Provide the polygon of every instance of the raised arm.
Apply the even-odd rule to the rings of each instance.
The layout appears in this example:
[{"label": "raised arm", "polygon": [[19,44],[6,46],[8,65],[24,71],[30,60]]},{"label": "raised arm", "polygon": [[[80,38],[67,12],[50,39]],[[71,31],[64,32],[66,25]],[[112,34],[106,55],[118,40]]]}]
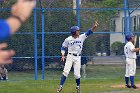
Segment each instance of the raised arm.
[{"label": "raised arm", "polygon": [[35,5],[35,0],[18,0],[17,3],[12,6],[11,15],[6,21],[7,21],[8,25],[9,25],[11,30],[10,29],[11,33],[11,34],[15,33],[19,28],[23,22],[25,22],[29,17],[30,16]]},{"label": "raised arm", "polygon": [[97,21],[96,20],[94,24],[91,28],[91,31],[94,32],[95,28],[99,25]]},{"label": "raised arm", "polygon": [[10,38],[10,35],[15,33],[19,28],[22,24],[23,23],[26,21],[31,14],[32,11],[35,5],[35,0],[29,0],[31,1],[27,0],[29,1],[25,0],[18,0],[17,3],[12,6],[11,14],[10,17],[5,20],[0,20],[0,41],[8,38],[9,36]]},{"label": "raised arm", "polygon": [[94,24],[87,32],[85,32],[86,37],[85,38],[87,38],[87,36],[91,35],[94,31],[95,29],[99,24],[98,24],[96,20]]},{"label": "raised arm", "polygon": [[[25,22],[29,16],[30,16],[33,8],[34,8],[35,4],[35,0],[18,0],[17,3],[12,6],[11,15],[7,20],[0,20],[0,41],[1,41],[8,38],[9,36],[17,31],[23,22]],[[7,44],[3,43],[1,44],[0,45],[0,64],[7,64],[12,62],[12,61],[11,57],[14,56],[15,52],[14,50],[5,50],[6,47],[7,49]]]}]

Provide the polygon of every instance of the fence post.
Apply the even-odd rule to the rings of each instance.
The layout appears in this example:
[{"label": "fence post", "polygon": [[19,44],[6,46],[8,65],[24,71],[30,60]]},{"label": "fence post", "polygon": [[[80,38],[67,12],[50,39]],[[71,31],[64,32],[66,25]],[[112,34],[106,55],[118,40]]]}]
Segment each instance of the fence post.
[{"label": "fence post", "polygon": [[44,80],[44,56],[45,58],[44,53],[44,19],[45,21],[44,17],[45,19],[44,11],[45,13],[44,9],[41,9],[42,13],[42,80]]},{"label": "fence post", "polygon": [[80,0],[76,0],[76,9],[77,13],[76,11],[77,17],[77,23],[80,28]]},{"label": "fence post", "polygon": [[[127,31],[127,27],[126,29],[127,25],[127,0],[124,0],[124,35],[126,35]],[[126,38],[125,41],[126,43]]]},{"label": "fence post", "polygon": [[38,68],[37,63],[38,63],[37,60],[37,56],[38,58],[37,53],[37,29],[36,31],[37,26],[36,21],[37,23],[36,18],[36,6],[34,9],[34,64],[35,68],[33,69],[35,69],[35,73],[34,78],[36,81],[38,79],[37,66]]}]

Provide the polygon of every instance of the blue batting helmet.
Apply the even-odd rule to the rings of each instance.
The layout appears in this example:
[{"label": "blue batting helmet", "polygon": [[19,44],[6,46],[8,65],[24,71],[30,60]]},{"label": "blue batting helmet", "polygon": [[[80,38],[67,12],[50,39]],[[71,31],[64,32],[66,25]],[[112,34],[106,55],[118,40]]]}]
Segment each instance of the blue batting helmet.
[{"label": "blue batting helmet", "polygon": [[71,34],[74,35],[77,30],[79,30],[81,29],[77,26],[72,26],[70,30],[71,30]]},{"label": "blue batting helmet", "polygon": [[134,35],[132,34],[127,34],[129,35],[125,35],[127,36],[125,37],[127,41],[130,41]]}]

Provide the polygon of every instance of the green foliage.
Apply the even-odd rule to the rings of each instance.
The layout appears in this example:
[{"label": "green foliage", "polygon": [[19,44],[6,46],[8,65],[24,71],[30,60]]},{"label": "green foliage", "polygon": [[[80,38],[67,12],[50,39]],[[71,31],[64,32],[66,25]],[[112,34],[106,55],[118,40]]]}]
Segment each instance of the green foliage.
[{"label": "green foliage", "polygon": [[[118,10],[112,10],[104,11],[100,10],[102,11],[92,11],[88,12],[88,11],[84,14],[85,13],[81,13],[82,17],[81,23],[82,23],[83,28],[85,28],[92,25],[90,24],[93,24],[93,21],[98,20],[100,28],[97,28],[97,31],[103,31],[101,32],[106,31],[111,31],[109,30],[110,28],[110,21],[111,21],[110,19],[118,14]],[[105,8],[118,8],[123,7],[123,1],[121,0],[104,0],[96,2],[95,1],[97,0],[94,0],[94,2],[91,0],[91,2],[82,3],[84,4],[82,5],[83,7],[94,8],[102,8],[100,9]],[[86,21],[85,23],[85,19],[91,20],[87,22]],[[83,18],[83,16],[86,16],[86,18]]]},{"label": "green foliage", "polygon": [[117,55],[122,55],[124,52],[124,44],[122,42],[118,41],[117,41],[113,43],[112,42],[111,48],[112,52],[116,54]]},{"label": "green foliage", "polygon": [[[60,55],[60,48],[62,43],[66,37],[70,35],[71,34],[49,34],[46,32],[69,32],[71,26],[76,25],[77,25],[77,15],[74,14],[73,11],[68,10],[61,11],[63,10],[45,10],[44,14],[45,16],[45,32],[48,34],[45,34],[45,52],[45,56],[56,56]],[[109,31],[110,18],[115,15],[116,15],[117,11],[86,11],[85,15],[81,9],[81,31],[85,31],[92,26],[92,24],[94,20],[92,19],[96,19],[99,21],[100,27],[96,29],[98,30],[96,31]],[[32,34],[31,36],[25,35],[15,35],[13,38],[12,36],[12,40],[7,43],[9,43],[11,48],[15,49],[17,51],[16,56],[34,56],[34,35]],[[108,52],[109,46],[110,45],[102,40],[101,42],[101,39],[103,38],[99,38],[101,36],[97,35],[95,36],[100,36],[96,38],[96,37],[92,36],[85,43],[86,48],[89,54],[87,55],[91,55],[97,51],[101,51]],[[91,1],[91,2],[87,2],[85,6],[90,8],[91,7],[98,8],[113,7],[117,7],[121,6],[122,3],[121,0],[102,0],[97,2],[93,2]],[[43,7],[46,8],[71,8],[72,6],[72,2],[67,2],[67,0],[61,0],[63,2],[60,2],[60,0],[53,0],[55,1],[49,5],[48,5],[46,0],[43,0]],[[31,16],[23,25],[19,30],[19,32],[32,32],[33,34],[34,26],[34,18],[33,13]],[[42,30],[42,12],[41,10],[37,10],[37,32],[41,32]],[[41,56],[42,50],[42,38],[41,34],[39,34],[37,39],[38,47],[38,56]],[[0,14],[2,18],[6,18],[10,15],[10,11],[5,11]],[[9,0],[4,6],[6,7],[10,7],[15,1],[16,0]],[[109,42],[109,35],[104,38],[105,41]],[[38,0],[37,0],[37,7],[40,7]],[[88,22],[85,22],[85,18],[87,21]],[[83,17],[84,15],[85,17],[84,19]],[[98,0],[93,0],[96,1]],[[82,7],[84,6],[83,4]]]},{"label": "green foliage", "polygon": [[102,2],[104,7],[110,7],[117,8],[121,6],[122,6],[123,2],[123,0],[103,0],[103,2]]},{"label": "green foliage", "polygon": [[[92,6],[96,7],[94,6],[99,7],[105,7],[103,8],[107,7],[105,8],[110,7],[114,7],[112,8],[118,7],[116,8],[124,6],[123,5],[123,0],[103,0],[96,2],[97,1],[92,2],[94,1],[86,2],[86,5],[89,7],[94,7]],[[84,4],[85,4],[85,3],[84,2]]]},{"label": "green foliage", "polygon": [[44,31],[51,32],[68,32],[70,27],[73,25],[76,25],[76,21],[74,20],[76,20],[76,16],[72,14],[74,13],[71,11],[48,11],[50,12],[46,12],[45,20],[46,20],[45,24],[45,28],[46,30]]}]

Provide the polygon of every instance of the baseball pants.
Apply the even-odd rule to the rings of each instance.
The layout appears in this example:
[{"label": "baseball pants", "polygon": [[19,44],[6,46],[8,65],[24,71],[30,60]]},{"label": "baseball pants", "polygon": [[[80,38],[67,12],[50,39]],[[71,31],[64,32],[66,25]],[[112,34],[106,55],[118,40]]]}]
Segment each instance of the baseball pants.
[{"label": "baseball pants", "polygon": [[125,77],[135,76],[136,70],[136,59],[126,58],[126,72]]}]

